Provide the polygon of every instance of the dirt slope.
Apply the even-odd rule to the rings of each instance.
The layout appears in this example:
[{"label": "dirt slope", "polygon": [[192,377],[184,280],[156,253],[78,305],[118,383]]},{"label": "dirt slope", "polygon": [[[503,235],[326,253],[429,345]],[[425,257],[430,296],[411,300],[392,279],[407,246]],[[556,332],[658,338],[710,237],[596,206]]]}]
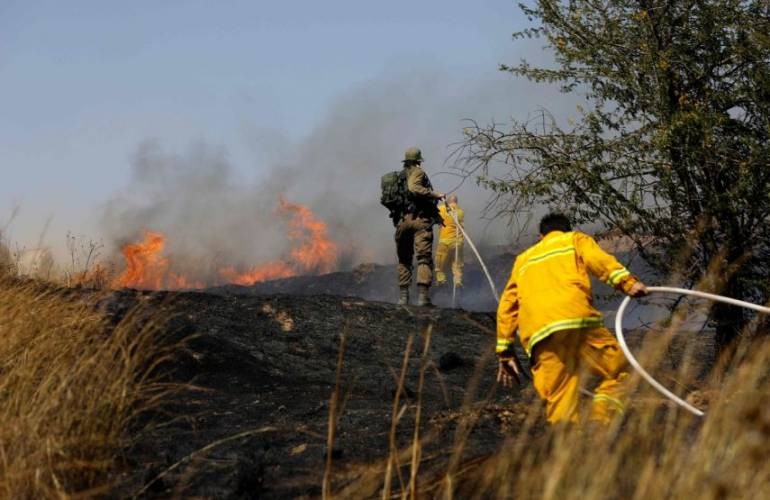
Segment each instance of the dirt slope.
[{"label": "dirt slope", "polygon": [[[126,465],[117,494],[162,497],[177,495],[225,498],[279,498],[320,495],[325,462],[330,397],[333,392],[341,334],[345,337],[341,389],[343,402],[333,451],[334,489],[338,491],[367,472],[359,467],[387,458],[393,402],[409,337],[413,339],[401,403],[406,405],[397,428],[397,442],[404,446],[412,439],[419,384],[420,360],[428,327],[432,329],[422,401],[422,435],[436,434],[426,443],[424,471],[444,467],[453,447],[456,423],[465,399],[473,406],[483,409],[462,456],[467,459],[493,452],[519,416],[507,410],[532,399],[531,388],[523,393],[495,394],[492,315],[454,310],[406,308],[354,298],[323,296],[283,296],[217,295],[201,293],[143,293],[128,291],[114,294],[105,306],[117,320],[140,301],[170,320],[167,330],[173,333],[168,342],[189,338],[166,368],[176,382],[192,382],[200,389],[183,391],[166,409],[143,420],[155,425],[135,436],[135,444],[126,451]],[[466,388],[476,380],[479,390],[470,393]]]}]

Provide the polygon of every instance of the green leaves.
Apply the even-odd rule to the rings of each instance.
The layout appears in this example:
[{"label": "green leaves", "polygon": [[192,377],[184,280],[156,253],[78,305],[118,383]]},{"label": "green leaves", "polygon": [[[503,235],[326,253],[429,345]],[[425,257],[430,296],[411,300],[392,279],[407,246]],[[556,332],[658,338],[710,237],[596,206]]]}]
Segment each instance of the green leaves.
[{"label": "green leaves", "polygon": [[499,69],[537,82],[560,84],[563,91],[582,93],[590,103],[565,130],[545,111],[540,111],[527,120],[506,126],[473,124],[461,151],[468,174],[478,176],[480,184],[496,193],[498,204],[515,213],[538,203],[572,211],[577,222],[601,222],[634,238],[642,252],[664,271],[682,271],[688,280],[698,280],[717,255],[752,255],[734,276],[746,284],[746,294],[755,293],[757,275],[770,280],[769,244],[770,240],[770,99],[770,3],[759,0],[719,0],[674,2],[667,0],[541,0],[522,8],[534,27],[515,33],[514,40],[536,36],[542,38],[554,55],[555,66],[544,68],[525,62]]}]

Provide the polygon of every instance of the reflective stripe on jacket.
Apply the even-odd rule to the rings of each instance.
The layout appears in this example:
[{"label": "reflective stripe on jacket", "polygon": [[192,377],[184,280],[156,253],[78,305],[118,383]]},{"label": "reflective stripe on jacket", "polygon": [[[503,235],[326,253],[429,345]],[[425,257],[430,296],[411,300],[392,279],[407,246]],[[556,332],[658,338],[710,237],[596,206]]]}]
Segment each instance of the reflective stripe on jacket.
[{"label": "reflective stripe on jacket", "polygon": [[[443,221],[443,226],[440,231],[439,238],[440,243],[453,244],[455,240],[460,241],[464,240],[462,234],[456,226],[454,218],[449,212],[445,203],[439,205],[439,213]],[[454,211],[461,226],[464,224],[464,211],[458,205],[452,205],[450,210]]]},{"label": "reflective stripe on jacket", "polygon": [[602,314],[592,306],[592,294],[589,272],[616,289],[628,292],[637,279],[611,255],[602,250],[593,238],[583,233],[575,231],[567,232],[551,231],[538,243],[523,252],[516,258],[511,275],[501,297],[497,313],[497,353],[508,351],[512,346],[517,328],[523,346],[530,357],[535,345],[555,332],[578,328],[590,328],[603,326]]}]

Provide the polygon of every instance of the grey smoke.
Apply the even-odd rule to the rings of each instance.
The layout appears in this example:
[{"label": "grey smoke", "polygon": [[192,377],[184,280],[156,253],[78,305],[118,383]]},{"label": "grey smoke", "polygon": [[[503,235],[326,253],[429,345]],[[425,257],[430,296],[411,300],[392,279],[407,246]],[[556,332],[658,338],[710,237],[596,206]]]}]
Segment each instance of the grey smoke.
[{"label": "grey smoke", "polygon": [[[132,172],[128,186],[108,202],[103,219],[104,230],[117,249],[125,242],[140,239],[143,229],[159,230],[168,236],[166,254],[189,275],[212,282],[222,265],[251,266],[278,258],[288,250],[281,221],[274,213],[278,195],[283,193],[289,201],[308,205],[328,224],[331,235],[344,251],[343,268],[362,262],[395,263],[392,225],[385,209],[379,205],[379,179],[386,171],[399,169],[404,149],[412,145],[421,147],[427,160],[424,166],[437,190],[448,191],[458,186],[459,178],[447,173],[452,165],[445,164],[454,143],[462,139],[463,118],[473,118],[482,123],[524,116],[539,106],[567,109],[569,101],[552,88],[545,88],[495,73],[484,82],[473,76],[452,78],[446,71],[422,71],[418,74],[392,76],[368,82],[336,100],[314,130],[297,145],[277,140],[265,141],[269,156],[282,158],[274,165],[264,165],[267,172],[258,182],[249,181],[230,163],[226,149],[199,141],[183,152],[167,151],[160,140],[149,140],[139,145],[131,160]],[[490,196],[470,180],[456,191],[466,212],[466,227],[477,242],[485,246],[510,244],[512,234],[505,221],[482,221],[482,211]],[[274,138],[283,137],[280,131],[257,130],[261,137],[254,139],[254,148],[261,148],[262,133]]]}]

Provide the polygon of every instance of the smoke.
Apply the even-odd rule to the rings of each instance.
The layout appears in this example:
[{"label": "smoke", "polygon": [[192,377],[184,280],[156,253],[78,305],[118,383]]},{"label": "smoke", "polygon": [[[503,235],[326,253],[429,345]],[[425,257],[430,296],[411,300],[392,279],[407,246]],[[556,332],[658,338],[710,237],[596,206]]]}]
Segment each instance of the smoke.
[{"label": "smoke", "polygon": [[[222,265],[250,266],[274,259],[287,251],[284,229],[274,209],[281,193],[290,201],[310,206],[328,225],[331,236],[344,249],[343,268],[362,262],[394,263],[393,225],[379,202],[379,181],[384,172],[400,169],[403,152],[408,146],[420,146],[426,159],[424,166],[436,190],[447,192],[458,187],[459,179],[445,162],[452,150],[452,144],[462,140],[462,119],[471,118],[484,122],[526,114],[540,103],[559,106],[564,100],[556,90],[512,79],[501,74],[482,82],[472,76],[452,79],[445,71],[423,71],[386,77],[359,86],[333,102],[327,114],[305,138],[295,144],[287,140],[273,140],[288,134],[261,129],[251,147],[270,149],[265,156],[281,159],[266,167],[260,181],[250,181],[229,161],[226,149],[200,142],[179,153],[166,151],[159,140],[149,140],[139,145],[131,160],[132,175],[127,187],[107,203],[103,218],[104,231],[117,248],[124,243],[140,239],[144,228],[167,234],[167,253],[176,265],[195,270],[195,276],[209,279]],[[480,245],[503,245],[512,242],[506,221],[484,221],[481,215],[490,195],[470,181],[456,191],[466,212],[466,227]]]}]

